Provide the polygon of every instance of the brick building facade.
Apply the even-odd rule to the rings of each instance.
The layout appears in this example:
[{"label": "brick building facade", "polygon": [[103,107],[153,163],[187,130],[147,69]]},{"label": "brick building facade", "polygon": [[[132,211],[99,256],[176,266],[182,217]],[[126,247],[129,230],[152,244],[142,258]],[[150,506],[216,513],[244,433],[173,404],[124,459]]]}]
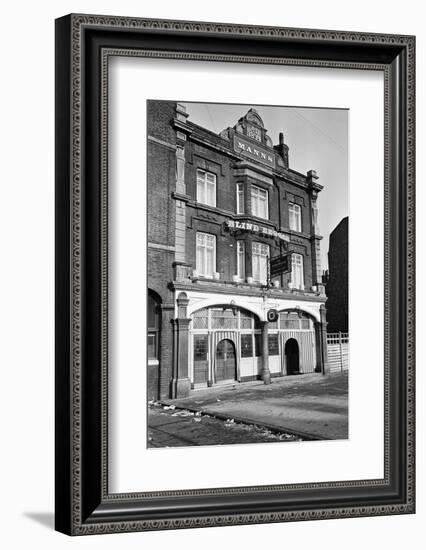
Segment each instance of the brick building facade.
[{"label": "brick building facade", "polygon": [[[150,398],[185,396],[194,388],[238,381],[242,382],[262,378],[267,384],[273,376],[325,371],[327,367],[325,296],[321,279],[320,244],[317,223],[317,197],[322,188],[314,169],[304,175],[289,168],[289,151],[281,133],[275,146],[257,111],[250,108],[245,116],[218,134],[192,123],[184,105],[174,102],[148,101],[148,393]],[[288,254],[290,270],[269,280],[269,259]],[[268,310],[278,310],[278,320],[268,321]]]},{"label": "brick building facade", "polygon": [[349,307],[348,302],[348,217],[344,217],[341,221],[330,234],[328,256],[329,268],[326,283],[328,332],[334,333],[341,332],[348,333],[348,311]]}]

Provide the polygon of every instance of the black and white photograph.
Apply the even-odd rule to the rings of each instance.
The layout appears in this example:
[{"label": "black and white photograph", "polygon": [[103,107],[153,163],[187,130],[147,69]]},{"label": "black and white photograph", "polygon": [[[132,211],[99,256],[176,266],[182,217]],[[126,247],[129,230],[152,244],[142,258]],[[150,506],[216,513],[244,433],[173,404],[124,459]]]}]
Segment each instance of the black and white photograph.
[{"label": "black and white photograph", "polygon": [[1,547],[10,550],[132,550],[150,548],[157,550],[260,550],[266,545],[306,550],[421,549],[426,520],[426,476],[421,465],[426,453],[425,355],[426,325],[426,276],[425,217],[426,185],[416,185],[416,173],[426,173],[425,147],[426,31],[423,3],[361,0],[352,5],[336,0],[262,3],[240,0],[139,2],[106,0],[39,2],[6,2],[3,7],[2,166],[2,360]]},{"label": "black and white photograph", "polygon": [[348,311],[349,215],[348,144],[349,109],[302,106],[248,105],[156,100],[147,100],[147,416],[147,448],[264,443],[280,443],[348,439],[350,422],[348,406],[350,368]]}]

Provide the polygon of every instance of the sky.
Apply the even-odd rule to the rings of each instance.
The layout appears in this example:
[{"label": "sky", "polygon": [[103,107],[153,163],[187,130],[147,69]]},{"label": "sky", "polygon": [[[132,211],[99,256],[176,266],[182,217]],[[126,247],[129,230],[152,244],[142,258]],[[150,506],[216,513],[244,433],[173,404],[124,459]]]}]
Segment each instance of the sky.
[{"label": "sky", "polygon": [[345,109],[324,109],[294,106],[270,106],[202,103],[185,103],[189,116],[189,120],[218,134],[228,126],[232,126],[253,106],[261,117],[274,145],[278,143],[280,131],[284,134],[284,141],[289,147],[289,167],[304,174],[311,169],[316,170],[319,177],[318,181],[324,188],[318,195],[318,217],[320,233],[323,237],[321,244],[321,255],[322,269],[327,269],[328,263],[329,234],[348,213],[348,125],[349,111]]}]

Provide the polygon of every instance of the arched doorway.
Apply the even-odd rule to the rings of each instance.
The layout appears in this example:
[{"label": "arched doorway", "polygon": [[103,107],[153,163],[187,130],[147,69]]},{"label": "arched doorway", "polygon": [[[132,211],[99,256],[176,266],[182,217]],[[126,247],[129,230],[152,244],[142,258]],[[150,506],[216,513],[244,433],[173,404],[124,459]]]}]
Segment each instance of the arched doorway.
[{"label": "arched doorway", "polygon": [[148,289],[147,320],[148,329],[147,332],[147,356],[148,360],[147,379],[147,391],[149,399],[159,399],[160,368],[161,355],[160,350],[161,318],[161,299],[159,295],[150,289]]},{"label": "arched doorway", "polygon": [[148,335],[148,360],[159,360],[159,335],[161,327],[161,298],[153,291],[148,288],[148,302],[147,313]]},{"label": "arched doorway", "polygon": [[[317,361],[317,355],[318,339],[315,330],[315,319],[310,313],[300,309],[294,308],[280,311],[278,321],[274,327],[269,326],[269,333],[270,335],[274,328],[278,331],[280,340],[281,358],[281,370],[282,374],[306,374],[315,372]],[[292,356],[296,354],[296,347],[298,352],[298,362],[295,357],[289,360],[288,354]],[[289,343],[289,348],[286,348],[286,343],[290,340],[294,340],[293,344]]]},{"label": "arched doorway", "polygon": [[299,359],[299,346],[297,340],[293,338],[291,338],[286,341],[285,347],[286,367],[287,375],[299,374],[300,370]]},{"label": "arched doorway", "polygon": [[[190,325],[191,352],[190,361],[190,378],[194,388],[213,386],[217,383],[255,380],[261,371],[261,329],[259,319],[254,312],[229,304],[219,304],[194,311],[191,315],[192,321]],[[223,340],[229,340],[230,343],[219,344]],[[226,350],[226,362],[224,359]]]},{"label": "arched doorway", "polygon": [[236,362],[236,352],[234,343],[229,339],[223,339],[217,343],[215,361],[215,368],[216,382],[232,381],[236,380],[237,375]]}]

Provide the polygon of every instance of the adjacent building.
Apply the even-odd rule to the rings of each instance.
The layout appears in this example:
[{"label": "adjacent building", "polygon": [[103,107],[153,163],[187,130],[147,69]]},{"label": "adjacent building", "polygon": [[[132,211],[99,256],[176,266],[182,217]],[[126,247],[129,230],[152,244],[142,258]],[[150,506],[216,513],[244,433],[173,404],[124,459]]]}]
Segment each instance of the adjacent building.
[{"label": "adjacent building", "polygon": [[[192,389],[262,379],[268,384],[273,377],[327,371],[325,292],[321,281],[320,240],[317,219],[317,197],[322,188],[314,169],[303,175],[289,167],[289,149],[281,133],[275,146],[256,109],[250,108],[244,116],[218,134],[192,123],[184,105],[175,102],[149,101],[148,106],[148,388],[149,398],[186,396]],[[288,258],[288,271],[270,278],[269,260],[279,256]]]},{"label": "adjacent building", "polygon": [[348,231],[348,217],[344,217],[330,234],[328,257],[329,268],[325,278],[327,300],[326,304],[327,310],[328,332],[333,333],[348,333]]}]

